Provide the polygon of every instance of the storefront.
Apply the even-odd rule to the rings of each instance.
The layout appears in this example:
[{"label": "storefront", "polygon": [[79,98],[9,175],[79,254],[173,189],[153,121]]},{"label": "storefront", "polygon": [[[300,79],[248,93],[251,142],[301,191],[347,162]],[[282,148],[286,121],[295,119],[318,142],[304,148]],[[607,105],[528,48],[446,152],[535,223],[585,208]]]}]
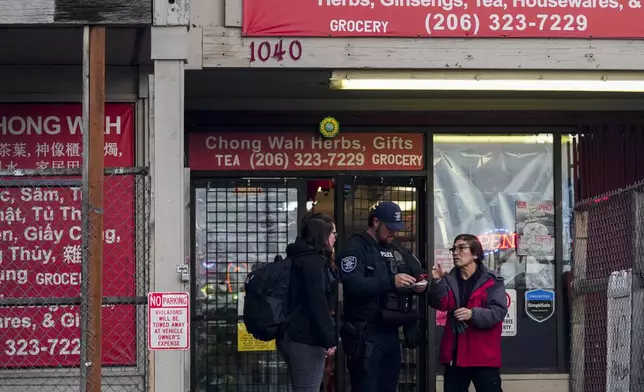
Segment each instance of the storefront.
[{"label": "storefront", "polygon": [[[614,156],[637,156],[642,146],[643,34],[637,26],[642,10],[639,1],[584,2],[585,5],[546,9],[542,1],[381,1],[379,2],[333,0],[304,3],[294,0],[154,0],[154,14],[145,3],[137,11],[101,14],[114,23],[137,26],[107,29],[106,114],[118,108],[126,125],[116,146],[106,146],[105,155],[121,154],[112,164],[122,177],[131,172],[122,168],[149,169],[151,185],[110,198],[119,215],[106,209],[106,218],[124,225],[122,234],[133,241],[118,248],[125,263],[106,256],[105,266],[115,267],[105,282],[127,275],[123,292],[111,284],[106,293],[125,310],[117,324],[121,330],[106,325],[104,382],[112,390],[214,392],[214,391],[287,391],[286,370],[272,343],[264,344],[249,338],[239,313],[243,306],[242,282],[249,270],[283,252],[297,234],[299,218],[308,210],[324,211],[333,216],[341,233],[338,246],[366,226],[367,213],[379,201],[393,199],[403,207],[407,227],[400,239],[426,264],[451,267],[447,250],[456,235],[465,231],[479,236],[488,253],[485,263],[505,278],[510,311],[503,327],[504,391],[567,391],[570,318],[564,276],[571,266],[572,201],[632,183],[641,177],[642,160],[611,160]],[[62,119],[61,130],[80,137],[74,130],[82,97],[81,28],[1,28],[0,123],[3,144],[8,133],[21,133],[23,121],[37,136],[24,143],[10,134],[12,150],[3,145],[0,170],[14,170],[16,162],[4,159],[33,154],[25,165],[37,165],[33,155],[48,155],[40,164],[76,166],[78,154],[70,138],[62,155],[45,138],[44,116]],[[145,293],[149,291],[190,292],[191,306],[190,350],[146,351]],[[0,387],[77,390],[79,354],[73,347],[67,357],[45,353],[54,351],[35,347],[38,354],[12,356],[0,373]],[[440,366],[435,360],[445,317],[423,305],[422,320],[427,336],[420,349],[403,353],[399,391],[442,391]],[[0,12],[0,24],[68,23],[67,14],[46,9],[42,18],[22,19],[26,14]],[[345,391],[348,386],[342,353],[327,367],[324,391]],[[133,213],[120,209],[135,197],[146,221],[128,226],[122,218]],[[58,297],[34,283],[8,299],[23,298],[29,290],[41,290],[32,297]],[[39,321],[20,328],[36,340],[45,339]],[[584,344],[600,351],[604,334],[594,334]],[[6,273],[3,279],[22,280],[18,272]],[[78,331],[53,329],[68,338]]]},{"label": "storefront", "polygon": [[[378,115],[372,127],[343,125],[341,117],[352,117],[340,112],[341,132],[329,138],[321,136],[316,123],[298,126],[260,127],[251,125],[209,126],[207,121],[228,121],[206,112],[190,117],[191,128],[187,130],[187,154],[192,179],[194,284],[192,293],[195,301],[194,338],[192,390],[204,391],[237,388],[251,391],[259,385],[270,385],[269,390],[286,390],[285,368],[271,345],[257,344],[245,333],[240,315],[243,298],[241,291],[246,273],[258,263],[270,261],[276,254],[284,254],[287,243],[294,240],[300,215],[309,210],[322,211],[334,215],[341,234],[340,247],[348,237],[366,227],[368,212],[378,201],[393,200],[403,207],[407,229],[400,238],[428,267],[438,263],[448,270],[452,259],[445,254],[457,233],[475,233],[487,251],[486,264],[504,277],[511,308],[504,327],[503,351],[505,376],[529,380],[534,373],[566,374],[567,313],[562,286],[561,272],[570,268],[570,230],[568,209],[572,186],[568,169],[575,127],[441,127],[377,126]],[[423,321],[428,337],[420,350],[404,350],[399,390],[412,391],[433,390],[435,380],[428,369],[435,369],[440,387],[440,370],[434,362],[444,323],[443,315],[424,308]],[[532,302],[535,290],[545,290],[547,311],[535,314],[526,307],[526,299]],[[331,380],[338,383],[335,390],[342,391],[345,374],[340,363]],[[517,249],[519,238],[531,245]],[[529,230],[538,232],[538,242]],[[535,206],[546,214],[535,213]]]},{"label": "storefront", "polygon": [[[569,311],[563,275],[571,266],[571,207],[578,174],[575,147],[581,133],[613,124],[641,124],[642,60],[636,55],[642,48],[641,32],[607,29],[606,18],[625,27],[641,9],[623,4],[627,13],[609,9],[571,16],[568,9],[535,11],[531,3],[499,4],[504,14],[496,13],[493,2],[452,2],[452,12],[448,2],[357,2],[220,1],[191,0],[189,14],[183,12],[186,1],[177,0],[173,16],[153,27],[154,90],[154,141],[156,194],[155,261],[156,275],[158,291],[181,291],[188,280],[193,303],[189,358],[179,353],[158,353],[157,389],[170,390],[163,379],[193,391],[287,391],[286,370],[272,344],[261,344],[247,336],[240,314],[243,304],[242,283],[248,271],[284,252],[286,244],[296,238],[298,217],[312,209],[333,215],[342,234],[339,246],[354,232],[364,229],[369,209],[382,200],[395,200],[403,207],[408,228],[401,238],[429,268],[437,262],[449,269],[450,260],[445,251],[460,232],[476,233],[487,248],[486,264],[505,277],[510,311],[503,327],[504,391],[568,390]],[[403,353],[400,391],[442,391],[440,366],[435,362],[444,316],[424,307],[426,339],[421,349]],[[328,369],[326,391],[346,391],[346,375],[340,354],[338,363]],[[339,122],[338,134],[321,136],[319,123],[329,116]],[[186,369],[178,382],[163,375],[173,367]],[[177,279],[176,260],[184,257],[190,261]],[[165,246],[179,238],[190,238],[178,248]]]}]

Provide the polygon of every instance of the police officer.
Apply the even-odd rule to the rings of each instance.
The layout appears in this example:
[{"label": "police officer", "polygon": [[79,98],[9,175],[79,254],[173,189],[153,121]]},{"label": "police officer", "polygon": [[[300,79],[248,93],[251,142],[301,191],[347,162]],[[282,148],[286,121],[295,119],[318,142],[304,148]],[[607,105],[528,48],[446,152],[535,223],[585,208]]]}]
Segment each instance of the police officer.
[{"label": "police officer", "polygon": [[399,328],[403,327],[407,347],[414,348],[419,341],[416,295],[425,291],[427,284],[421,265],[411,252],[394,242],[394,235],[404,228],[401,209],[395,202],[382,202],[369,215],[369,227],[363,232],[352,237],[345,250],[339,254],[339,268],[344,294],[344,323],[341,334],[353,392],[395,392],[397,388],[401,357],[400,349]]}]

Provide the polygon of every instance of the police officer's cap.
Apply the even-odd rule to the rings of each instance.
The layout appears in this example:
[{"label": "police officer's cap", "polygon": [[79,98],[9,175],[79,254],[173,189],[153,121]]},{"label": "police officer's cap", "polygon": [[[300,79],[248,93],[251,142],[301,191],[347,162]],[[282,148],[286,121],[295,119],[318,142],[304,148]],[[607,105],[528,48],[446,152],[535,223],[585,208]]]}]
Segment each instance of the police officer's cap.
[{"label": "police officer's cap", "polygon": [[400,231],[404,229],[405,225],[402,219],[402,211],[400,207],[395,203],[390,201],[386,201],[381,203],[377,205],[373,212],[373,216],[383,223],[389,231]]}]

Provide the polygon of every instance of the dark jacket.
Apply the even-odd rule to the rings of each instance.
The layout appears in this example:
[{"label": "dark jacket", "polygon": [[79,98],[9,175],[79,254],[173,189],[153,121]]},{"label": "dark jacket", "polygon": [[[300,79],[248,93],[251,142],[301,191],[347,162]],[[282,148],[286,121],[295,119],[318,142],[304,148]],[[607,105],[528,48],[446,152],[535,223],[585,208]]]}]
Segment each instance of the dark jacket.
[{"label": "dark jacket", "polygon": [[348,242],[346,249],[337,257],[341,280],[343,284],[344,296],[344,316],[346,321],[360,321],[375,322],[379,320],[381,308],[380,297],[383,294],[396,291],[394,277],[383,257],[383,253],[389,253],[395,249],[399,249],[410,268],[416,271],[409,274],[418,278],[423,272],[422,267],[409,251],[399,246],[395,248],[386,248],[379,244],[367,231],[352,237]]},{"label": "dark jacket", "polygon": [[[439,354],[439,362],[445,364],[451,363],[453,359],[453,353],[456,341],[458,338],[458,351],[455,365],[461,367],[501,367],[501,344],[502,324],[507,312],[507,298],[503,279],[480,263],[481,273],[467,304],[460,304],[457,277],[460,272],[458,268],[452,269],[444,278],[437,282],[433,282],[429,288],[428,299],[430,306],[438,310],[449,312],[442,339]],[[456,334],[453,329],[454,318],[449,315],[455,310],[464,307],[472,310],[472,319],[466,322],[467,328],[462,334]]]},{"label": "dark jacket", "polygon": [[287,245],[287,256],[293,258],[292,272],[289,295],[289,311],[294,312],[286,330],[289,339],[301,343],[328,348],[336,346],[336,338],[334,322],[330,312],[332,306],[328,303],[331,287],[331,283],[329,277],[328,260],[323,254],[311,253],[311,248],[302,240],[298,238],[294,243]]},{"label": "dark jacket", "polygon": [[368,233],[364,232],[350,238],[346,247],[339,255],[337,259],[344,293],[344,317],[347,322],[358,321],[374,322],[378,320],[381,308],[378,296],[395,290],[394,276],[388,272],[387,267],[381,260],[380,247]]}]

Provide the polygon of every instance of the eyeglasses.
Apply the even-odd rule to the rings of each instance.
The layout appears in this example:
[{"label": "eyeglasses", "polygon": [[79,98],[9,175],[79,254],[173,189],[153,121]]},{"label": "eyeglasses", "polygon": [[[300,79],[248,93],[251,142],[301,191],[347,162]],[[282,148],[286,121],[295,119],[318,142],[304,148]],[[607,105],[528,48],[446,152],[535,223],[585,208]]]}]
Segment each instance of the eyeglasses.
[{"label": "eyeglasses", "polygon": [[338,233],[334,231],[330,234],[334,235],[334,236],[337,240],[338,236]]},{"label": "eyeglasses", "polygon": [[461,250],[468,249],[471,247],[463,245],[458,245],[460,246],[457,246],[449,248],[450,253],[453,253],[458,250],[459,253],[463,251]]}]

